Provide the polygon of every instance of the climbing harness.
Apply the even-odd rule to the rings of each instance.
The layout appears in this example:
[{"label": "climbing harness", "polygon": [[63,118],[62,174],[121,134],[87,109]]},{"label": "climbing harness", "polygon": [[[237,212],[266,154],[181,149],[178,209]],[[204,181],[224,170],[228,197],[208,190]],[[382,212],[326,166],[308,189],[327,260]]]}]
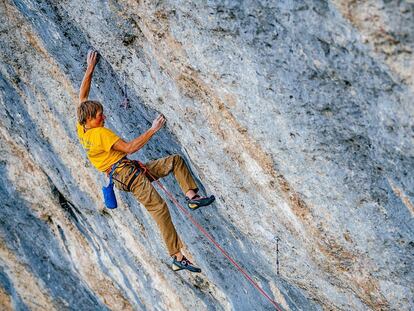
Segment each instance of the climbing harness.
[{"label": "climbing harness", "polygon": [[134,169],[132,178],[128,181],[127,187],[127,191],[130,191],[132,185],[138,176],[143,173],[145,174],[146,170],[146,167],[144,170],[141,166],[139,161],[137,161],[131,160],[131,164],[133,165]]},{"label": "climbing harness", "polygon": [[[148,173],[147,172],[147,168],[140,162],[135,160],[130,160],[125,157],[111,167],[106,171],[108,177],[114,166],[115,166],[116,169],[120,169],[129,166],[130,170],[128,174],[129,178],[125,183],[115,178],[116,174],[113,173],[112,179],[116,181],[122,185],[122,190],[125,191],[131,191],[131,187],[134,182],[139,175],[143,173],[144,174]],[[152,179],[151,182],[153,181]]]},{"label": "climbing harness", "polygon": [[[103,186],[102,190],[104,198],[105,206],[110,209],[114,209],[117,208],[117,202],[114,190],[114,184],[113,180],[117,181],[123,186],[123,190],[130,191],[132,185],[135,180],[141,173],[145,173],[147,169],[138,161],[130,160],[124,157],[114,164],[107,170],[107,174],[109,178],[109,183],[107,186]],[[113,176],[116,169],[124,167],[128,165],[132,165],[131,170],[129,175],[131,176],[127,184],[124,183],[117,179]],[[119,166],[122,164],[123,166]]]},{"label": "climbing harness", "polygon": [[238,269],[249,282],[274,306],[277,311],[282,311],[282,308],[272,299],[270,297],[249,275],[213,238],[191,215],[174,197],[161,183],[161,182],[154,178],[147,169],[147,173],[158,185],[174,203],[188,218],[204,235],[207,239],[211,241],[216,248]]}]

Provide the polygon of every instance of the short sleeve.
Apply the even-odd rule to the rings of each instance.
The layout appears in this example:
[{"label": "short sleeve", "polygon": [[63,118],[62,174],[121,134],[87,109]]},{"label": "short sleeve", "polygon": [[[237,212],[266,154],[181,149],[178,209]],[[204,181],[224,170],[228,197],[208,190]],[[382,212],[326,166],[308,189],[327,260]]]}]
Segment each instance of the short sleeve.
[{"label": "short sleeve", "polygon": [[100,133],[101,146],[104,150],[104,151],[108,152],[110,151],[112,146],[121,138],[118,136],[110,130],[106,128],[102,127]]}]

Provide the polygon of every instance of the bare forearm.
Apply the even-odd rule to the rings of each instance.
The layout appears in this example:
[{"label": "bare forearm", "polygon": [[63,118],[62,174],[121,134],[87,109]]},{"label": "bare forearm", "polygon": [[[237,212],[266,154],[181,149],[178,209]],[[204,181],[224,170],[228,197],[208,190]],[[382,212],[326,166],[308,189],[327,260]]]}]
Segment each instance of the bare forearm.
[{"label": "bare forearm", "polygon": [[88,100],[90,88],[91,86],[92,76],[96,65],[98,61],[98,55],[97,51],[93,50],[88,51],[87,60],[87,69],[83,78],[79,94],[79,103],[84,102],[82,101]]},{"label": "bare forearm", "polygon": [[91,85],[92,78],[94,70],[95,69],[91,66],[88,66],[81,84],[79,96],[79,103],[80,103],[88,99],[89,94]]},{"label": "bare forearm", "polygon": [[162,128],[166,121],[164,115],[158,115],[156,119],[153,122],[151,128],[141,135],[129,142],[125,142],[124,140],[120,139],[112,146],[113,149],[119,151],[129,154],[134,153],[141,149],[151,138],[154,134]]},{"label": "bare forearm", "polygon": [[128,143],[129,150],[128,154],[134,153],[141,149],[151,138],[156,132],[153,128],[148,129],[146,132],[134,139]]}]

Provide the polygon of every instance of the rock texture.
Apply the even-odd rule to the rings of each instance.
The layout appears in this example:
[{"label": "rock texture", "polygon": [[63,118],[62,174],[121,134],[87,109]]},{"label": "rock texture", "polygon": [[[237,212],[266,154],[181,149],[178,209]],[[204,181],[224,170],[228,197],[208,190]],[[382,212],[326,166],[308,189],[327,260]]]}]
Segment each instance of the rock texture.
[{"label": "rock texture", "polygon": [[[169,122],[135,157],[142,161],[175,153],[183,155],[205,191],[217,195],[216,205],[193,212],[195,217],[284,310],[412,310],[414,306],[414,187],[413,28],[414,4],[410,1],[172,1],[81,1],[3,0],[0,5],[0,178],[0,304],[4,310],[273,310],[271,306],[171,203],[172,217],[186,245],[188,255],[203,269],[203,274],[173,273],[162,241],[151,217],[128,193],[118,193],[119,209],[110,212],[103,208],[100,188],[107,180],[90,166],[75,134],[77,94],[84,71],[86,53],[91,46],[99,51],[102,57],[94,76],[91,97],[102,101],[109,116],[107,125],[127,140],[145,131],[156,114],[163,113]],[[130,110],[120,107],[124,79],[132,102]],[[163,182],[183,203],[183,198],[172,176]],[[280,275],[276,265],[276,238],[280,238]]]}]

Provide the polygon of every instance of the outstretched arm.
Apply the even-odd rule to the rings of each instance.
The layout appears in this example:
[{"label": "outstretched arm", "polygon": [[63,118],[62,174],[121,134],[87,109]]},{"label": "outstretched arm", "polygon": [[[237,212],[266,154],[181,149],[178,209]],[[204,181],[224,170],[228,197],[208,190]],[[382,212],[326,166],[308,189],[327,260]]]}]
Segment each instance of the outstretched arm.
[{"label": "outstretched arm", "polygon": [[156,132],[162,128],[166,121],[165,117],[163,115],[159,115],[153,122],[151,128],[141,135],[129,142],[125,142],[125,141],[121,139],[116,142],[112,147],[115,150],[124,152],[128,154],[134,153],[141,149],[151,138]]},{"label": "outstretched arm", "polygon": [[88,99],[93,73],[96,65],[98,61],[98,53],[95,51],[89,51],[87,57],[87,68],[80,88],[79,97],[79,103],[80,103]]}]

